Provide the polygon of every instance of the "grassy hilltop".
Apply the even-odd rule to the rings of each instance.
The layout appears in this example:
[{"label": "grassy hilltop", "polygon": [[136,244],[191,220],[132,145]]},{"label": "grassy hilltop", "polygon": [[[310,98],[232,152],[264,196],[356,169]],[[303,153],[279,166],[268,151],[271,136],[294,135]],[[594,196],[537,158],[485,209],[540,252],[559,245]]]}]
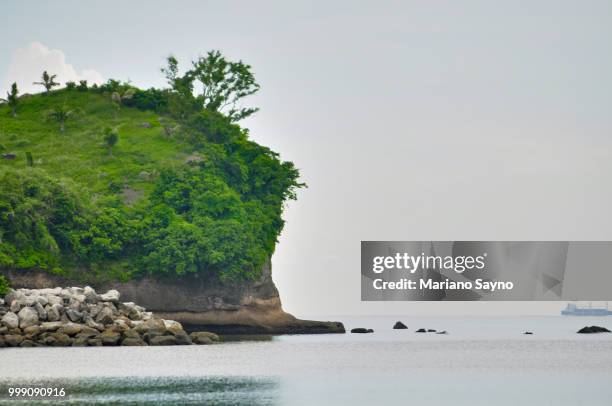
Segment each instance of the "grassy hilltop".
[{"label": "grassy hilltop", "polygon": [[[189,274],[229,281],[256,279],[263,264],[270,256],[283,225],[282,212],[284,201],[295,198],[299,175],[292,163],[281,161],[276,153],[249,140],[247,131],[235,123],[257,110],[240,107],[238,101],[259,89],[247,64],[227,61],[216,51],[193,62],[193,68],[182,76],[178,74],[177,61],[171,57],[165,70],[170,85],[168,89],[138,89],[128,84],[112,80],[101,86],[69,83],[62,88],[53,84],[53,76],[45,73],[46,91],[38,94],[9,97],[0,109],[0,269],[34,269],[61,274],[81,280],[128,279],[142,275],[162,275],[173,277]],[[205,90],[198,95],[193,89],[197,87]]]}]

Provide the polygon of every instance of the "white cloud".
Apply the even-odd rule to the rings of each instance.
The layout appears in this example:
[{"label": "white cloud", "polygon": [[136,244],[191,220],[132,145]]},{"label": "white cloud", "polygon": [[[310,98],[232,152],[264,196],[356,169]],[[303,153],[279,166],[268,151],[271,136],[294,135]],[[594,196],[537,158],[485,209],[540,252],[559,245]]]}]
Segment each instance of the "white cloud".
[{"label": "white cloud", "polygon": [[56,82],[64,86],[66,81],[73,81],[86,80],[90,83],[101,83],[105,80],[100,73],[92,69],[84,69],[79,72],[70,64],[66,62],[66,56],[63,51],[56,49],[52,49],[39,42],[33,42],[23,48],[19,48],[14,52],[10,63],[1,83],[1,94],[4,94],[13,82],[17,82],[18,87],[21,94],[28,93],[35,93],[44,90],[41,86],[33,85],[33,82],[39,81],[43,71],[46,70],[51,74],[57,74]]}]

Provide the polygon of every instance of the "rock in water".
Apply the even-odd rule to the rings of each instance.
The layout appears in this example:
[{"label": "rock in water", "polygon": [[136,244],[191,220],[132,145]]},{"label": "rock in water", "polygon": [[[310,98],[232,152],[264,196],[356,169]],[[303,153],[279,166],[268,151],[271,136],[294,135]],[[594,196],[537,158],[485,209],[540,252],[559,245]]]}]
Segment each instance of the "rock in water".
[{"label": "rock in water", "polygon": [[16,347],[20,345],[20,344],[24,339],[21,335],[9,334],[4,336],[4,340],[7,345],[12,347]]},{"label": "rock in water", "polygon": [[123,346],[147,346],[148,344],[139,338],[129,338],[129,337],[122,340],[121,345]]},{"label": "rock in water", "polygon": [[55,332],[57,333],[52,333],[44,338],[44,344],[51,346],[60,347],[71,346],[72,342],[69,336],[65,334]]},{"label": "rock in water", "polygon": [[158,337],[154,337],[150,340],[149,344],[153,346],[168,345],[178,345],[178,340],[173,336],[156,336]]},{"label": "rock in water", "polygon": [[220,341],[220,337],[216,334],[211,332],[202,331],[200,332],[194,332],[190,334],[190,336],[193,340],[195,336],[202,337],[206,337],[214,342],[218,342]]},{"label": "rock in water", "polygon": [[189,335],[191,339],[194,344],[203,345],[211,344],[216,341],[220,341],[220,339],[218,335],[213,333],[207,332],[193,332]]},{"label": "rock in water", "polygon": [[104,346],[113,346],[118,345],[119,341],[122,335],[118,333],[110,330],[107,330],[98,336]]},{"label": "rock in water", "polygon": [[525,331],[524,334],[525,335],[533,335],[533,332],[529,331]]},{"label": "rock in water", "polygon": [[351,333],[361,333],[359,334],[368,333],[373,333],[374,331],[373,329],[361,328],[353,328],[351,331]]},{"label": "rock in water", "polygon": [[393,329],[406,329],[408,328],[405,324],[400,321],[397,321],[393,327]]},{"label": "rock in water", "polygon": [[586,326],[579,330],[577,333],[583,334],[604,333],[609,333],[612,332],[608,329],[604,327],[596,326]]},{"label": "rock in water", "polygon": [[426,333],[427,331],[427,330],[423,328],[419,328],[421,329],[416,330],[416,333]]}]

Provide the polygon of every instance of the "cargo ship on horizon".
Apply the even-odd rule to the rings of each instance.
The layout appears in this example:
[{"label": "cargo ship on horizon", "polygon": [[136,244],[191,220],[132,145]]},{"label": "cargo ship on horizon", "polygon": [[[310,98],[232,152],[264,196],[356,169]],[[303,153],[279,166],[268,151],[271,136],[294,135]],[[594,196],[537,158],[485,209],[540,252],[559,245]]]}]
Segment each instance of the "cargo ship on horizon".
[{"label": "cargo ship on horizon", "polygon": [[565,309],[561,311],[561,315],[572,316],[607,316],[612,315],[612,311],[608,310],[608,303],[605,307],[593,307],[590,303],[588,307],[580,307],[577,305],[572,303],[568,303]]}]

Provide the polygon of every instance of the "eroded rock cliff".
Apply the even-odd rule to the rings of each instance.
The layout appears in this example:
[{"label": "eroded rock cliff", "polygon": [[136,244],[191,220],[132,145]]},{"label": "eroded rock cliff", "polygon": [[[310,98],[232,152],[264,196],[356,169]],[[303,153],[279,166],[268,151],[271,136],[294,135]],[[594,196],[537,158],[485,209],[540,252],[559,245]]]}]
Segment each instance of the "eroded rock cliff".
[{"label": "eroded rock cliff", "polygon": [[[89,283],[97,290],[106,290],[115,289],[120,292],[123,300],[138,303],[154,313],[157,317],[179,321],[188,330],[205,330],[223,334],[304,334],[345,333],[344,326],[339,322],[301,320],[283,311],[278,291],[271,278],[271,267],[267,263],[259,280],[249,283],[226,285],[195,277],[186,277],[178,279],[156,279],[147,277],[126,282]],[[9,271],[7,275],[13,287],[35,289],[82,285],[82,281],[74,281],[44,272],[30,271]]]}]

